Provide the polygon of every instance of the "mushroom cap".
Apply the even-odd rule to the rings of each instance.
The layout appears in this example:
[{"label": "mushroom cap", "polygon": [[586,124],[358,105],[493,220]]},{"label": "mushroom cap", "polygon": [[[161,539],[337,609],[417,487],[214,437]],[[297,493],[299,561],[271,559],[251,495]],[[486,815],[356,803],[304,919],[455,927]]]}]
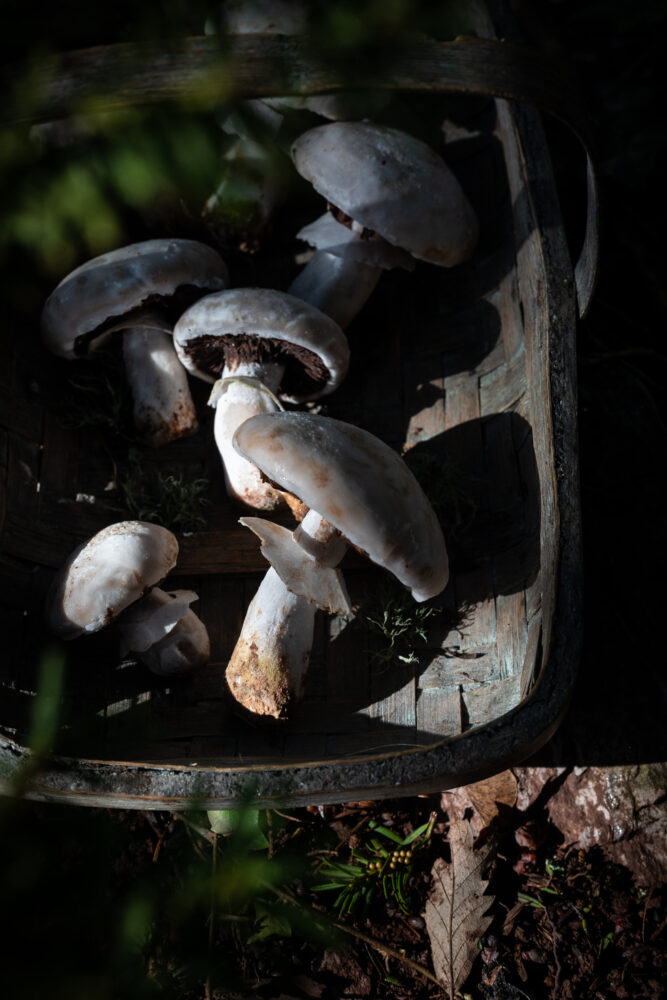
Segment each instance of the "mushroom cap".
[{"label": "mushroom cap", "polygon": [[442,531],[432,507],[415,478],[400,456],[387,445],[365,430],[331,418],[298,412],[280,412],[252,417],[238,428],[234,437],[234,447],[246,458],[257,465],[266,476],[300,499],[336,527],[352,545],[365,552],[373,562],[387,569],[411,590],[416,600],[423,601],[439,593],[448,582],[448,560]]},{"label": "mushroom cap", "polygon": [[[174,327],[174,342],[179,358],[190,373],[210,382],[219,378],[224,360],[224,348],[219,338],[256,338],[266,341],[266,349],[278,351],[286,367],[280,397],[293,401],[312,399],[331,393],[343,380],[349,364],[349,345],[345,335],[337,323],[314,306],[288,293],[265,288],[234,288],[205,296],[188,309],[180,318]],[[199,348],[207,343],[206,350]]]},{"label": "mushroom cap", "polygon": [[368,237],[363,236],[338,221],[328,212],[306,225],[297,233],[297,237],[318,250],[324,251],[334,256],[383,269],[391,269],[398,266],[411,272],[415,266],[414,258],[404,250],[389,243],[375,233]]},{"label": "mushroom cap", "polygon": [[296,168],[327,200],[354,220],[377,233],[390,243],[408,250],[414,257],[444,266],[453,266],[467,259],[473,252],[478,236],[477,218],[455,176],[439,155],[419,139],[397,130],[367,122],[335,122],[314,128],[302,134],[292,145],[292,155]]},{"label": "mushroom cap", "polygon": [[179,543],[169,529],[150,523],[124,520],[107,526],[75,550],[54,579],[47,598],[46,621],[56,634],[66,639],[72,639],[85,632],[95,632],[114,621],[122,611],[145,594],[150,588],[164,579],[176,563]]},{"label": "mushroom cap", "polygon": [[[78,267],[63,279],[46,301],[41,318],[42,337],[47,348],[57,355],[70,359],[86,353],[87,342],[110,325],[117,329],[121,329],[125,317],[144,306],[153,306],[157,301],[171,298],[178,289],[199,289],[201,294],[226,287],[229,282],[227,267],[218,253],[211,247],[193,240],[179,239],[154,239],[122,247],[96,257]],[[129,315],[127,326],[133,325]]]}]

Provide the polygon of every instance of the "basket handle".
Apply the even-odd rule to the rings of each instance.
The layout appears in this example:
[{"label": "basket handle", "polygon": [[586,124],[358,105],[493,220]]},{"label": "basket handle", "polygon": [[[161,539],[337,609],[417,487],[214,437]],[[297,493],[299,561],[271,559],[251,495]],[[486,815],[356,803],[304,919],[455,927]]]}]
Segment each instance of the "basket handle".
[{"label": "basket handle", "polygon": [[0,123],[47,121],[79,111],[185,100],[204,108],[237,97],[261,97],[277,93],[306,96],[317,92],[367,88],[483,95],[529,103],[556,116],[569,127],[583,145],[587,161],[587,217],[583,247],[574,271],[579,314],[583,318],[590,304],[598,270],[599,242],[599,198],[589,125],[577,93],[564,69],[542,52],[513,41],[463,36],[448,42],[425,40],[408,43],[392,56],[390,71],[384,76],[374,71],[372,77],[359,62],[345,68],[345,79],[310,53],[307,39],[273,35],[227,37],[224,51],[215,37],[184,38],[181,47],[172,51],[141,48],[129,42],[58,54],[30,69],[29,88],[21,88],[27,73],[12,65],[0,74]]}]

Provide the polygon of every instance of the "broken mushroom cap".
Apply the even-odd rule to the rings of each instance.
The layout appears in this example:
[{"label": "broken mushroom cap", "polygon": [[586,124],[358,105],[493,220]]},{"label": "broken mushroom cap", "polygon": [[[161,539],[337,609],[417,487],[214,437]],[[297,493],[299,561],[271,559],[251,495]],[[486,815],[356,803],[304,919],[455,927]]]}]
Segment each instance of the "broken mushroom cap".
[{"label": "broken mushroom cap", "polygon": [[86,355],[91,343],[106,332],[133,326],[133,315],[143,310],[168,305],[173,298],[174,319],[193,301],[203,294],[227,287],[229,280],[226,265],[217,252],[207,245],[192,240],[178,239],[155,239],[126,246],[98,256],[78,267],[63,279],[46,301],[42,314],[41,325],[43,342],[54,354],[70,359]]},{"label": "broken mushroom cap", "polygon": [[410,590],[417,601],[424,601],[441,592],[449,581],[448,561],[444,538],[433,508],[402,458],[387,445],[371,434],[355,426],[327,417],[295,412],[282,412],[253,416],[237,429],[233,442],[236,450],[260,469],[264,475],[321,515],[354,546],[365,553],[375,563],[391,572]]},{"label": "broken mushroom cap", "polygon": [[138,521],[123,521],[107,526],[75,550],[54,579],[47,598],[46,619],[52,631],[64,639],[72,639],[84,633],[94,632],[110,624],[130,605],[144,596],[149,589],[164,579],[176,563],[179,543],[168,529],[154,524]]},{"label": "broken mushroom cap", "polygon": [[120,639],[120,654],[133,653],[154,673],[167,676],[185,674],[206,663],[210,657],[210,641],[205,625],[188,606],[199,598],[194,591],[179,590],[167,592],[155,586],[144,598],[130,606],[120,617],[114,626]]},{"label": "broken mushroom cap", "polygon": [[174,341],[179,358],[190,373],[210,382],[219,379],[224,368],[233,369],[242,362],[276,362],[285,365],[280,394],[283,399],[297,402],[317,398],[333,391],[346,375],[349,361],[349,346],[344,333],[334,321],[312,305],[284,292],[260,288],[235,288],[203,297],[183,314],[174,328]]},{"label": "broken mushroom cap", "polygon": [[477,218],[457,179],[439,155],[422,141],[401,131],[367,122],[335,122],[313,128],[300,136],[292,145],[292,155],[296,168],[335,209],[392,244],[407,250],[416,258],[444,266],[453,266],[469,258],[477,242],[478,230]]}]

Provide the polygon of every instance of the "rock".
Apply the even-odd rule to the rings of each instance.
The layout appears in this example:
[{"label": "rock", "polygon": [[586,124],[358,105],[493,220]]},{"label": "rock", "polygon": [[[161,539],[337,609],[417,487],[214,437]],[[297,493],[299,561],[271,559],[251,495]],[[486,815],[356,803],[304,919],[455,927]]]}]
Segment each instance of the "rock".
[{"label": "rock", "polygon": [[667,777],[667,764],[575,768],[547,803],[548,815],[564,836],[566,846],[571,844],[581,848],[614,843],[635,834],[639,830],[656,819],[654,805],[664,796]]},{"label": "rock", "polygon": [[517,767],[512,769],[517,782],[517,793],[516,806],[521,812],[532,806],[547,785],[554,783],[557,778],[567,770],[565,767]]}]

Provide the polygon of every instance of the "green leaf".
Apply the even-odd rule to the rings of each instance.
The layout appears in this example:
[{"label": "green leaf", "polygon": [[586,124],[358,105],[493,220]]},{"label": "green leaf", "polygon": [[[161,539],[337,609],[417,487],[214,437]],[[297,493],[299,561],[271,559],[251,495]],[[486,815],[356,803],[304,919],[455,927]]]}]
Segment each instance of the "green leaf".
[{"label": "green leaf", "polygon": [[403,847],[411,844],[425,833],[429,828],[431,822],[427,822],[419,827],[406,837],[403,841]]},{"label": "green leaf", "polygon": [[398,844],[403,845],[403,838],[393,831],[383,826],[377,825],[373,820],[369,824],[369,828],[393,841]]},{"label": "green leaf", "polygon": [[207,814],[211,828],[215,833],[224,836],[235,835],[247,851],[265,850],[269,845],[268,839],[260,827],[260,811],[251,809],[241,809],[239,810],[220,810],[208,811]]},{"label": "green leaf", "polygon": [[535,897],[528,894],[521,892],[517,892],[517,900],[520,902],[527,903],[532,906],[536,908],[544,908],[542,901]]},{"label": "green leaf", "polygon": [[40,661],[36,696],[33,702],[31,724],[27,742],[37,756],[51,750],[57,735],[61,712],[61,699],[65,674],[65,653],[57,645],[52,644],[44,652]]}]

